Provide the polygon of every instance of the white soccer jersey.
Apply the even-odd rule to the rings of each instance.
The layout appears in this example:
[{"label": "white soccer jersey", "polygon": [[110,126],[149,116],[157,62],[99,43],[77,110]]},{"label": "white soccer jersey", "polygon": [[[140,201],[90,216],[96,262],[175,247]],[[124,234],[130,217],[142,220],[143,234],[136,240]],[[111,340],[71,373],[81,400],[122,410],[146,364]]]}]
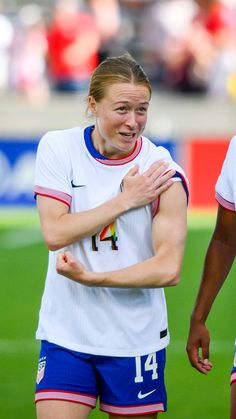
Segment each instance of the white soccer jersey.
[{"label": "white soccer jersey", "polygon": [[236,136],[234,136],[231,141],[229,146],[225,160],[223,164],[221,172],[216,184],[216,199],[220,205],[224,206],[223,207],[232,211],[236,211]]},{"label": "white soccer jersey", "polygon": [[[39,323],[36,335],[37,339],[44,339],[73,350],[97,355],[120,356],[134,356],[148,354],[166,347],[169,341],[165,296],[163,289],[128,289],[93,287],[84,286],[56,273],[55,267],[58,251],[49,251],[49,264],[40,312]],[[107,159],[96,151],[91,140],[92,126],[85,129],[77,128],[47,133],[39,143],[36,165],[35,193],[63,201],[67,204],[71,213],[83,211],[96,207],[120,193],[120,187],[123,177],[137,163],[142,173],[155,161],[166,160],[178,173],[174,176],[176,181],[182,180],[185,187],[183,170],[172,160],[168,151],[162,147],[157,147],[144,137],[139,139],[134,150],[130,155],[120,159]],[[66,247],[90,270],[99,272],[120,269],[144,260],[153,256],[151,237],[152,218],[157,209],[157,203],[126,212],[113,223],[94,236],[86,238]]]}]

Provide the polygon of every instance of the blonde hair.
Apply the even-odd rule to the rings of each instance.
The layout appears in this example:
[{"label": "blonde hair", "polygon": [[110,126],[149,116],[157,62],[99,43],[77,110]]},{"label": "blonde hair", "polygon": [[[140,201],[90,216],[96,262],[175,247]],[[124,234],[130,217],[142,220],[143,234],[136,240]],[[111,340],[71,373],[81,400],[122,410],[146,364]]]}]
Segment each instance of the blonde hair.
[{"label": "blonde hair", "polygon": [[148,78],[146,74],[142,68],[133,58],[128,52],[122,55],[117,57],[111,57],[106,59],[100,63],[93,73],[90,81],[89,92],[89,96],[92,96],[96,102],[100,102],[104,97],[106,93],[106,89],[113,84],[118,83],[132,83],[142,85],[146,87],[149,91],[151,97],[152,91],[151,85]]}]

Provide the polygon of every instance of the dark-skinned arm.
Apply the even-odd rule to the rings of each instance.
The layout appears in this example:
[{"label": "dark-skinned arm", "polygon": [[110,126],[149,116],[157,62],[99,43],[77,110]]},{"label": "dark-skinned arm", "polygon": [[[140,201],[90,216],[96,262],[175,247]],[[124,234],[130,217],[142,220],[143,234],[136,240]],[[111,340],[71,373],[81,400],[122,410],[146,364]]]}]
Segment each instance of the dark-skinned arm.
[{"label": "dark-skinned arm", "polygon": [[236,252],[236,213],[224,208],[219,204],[215,228],[206,254],[201,282],[193,311],[191,317],[190,328],[187,345],[187,351],[190,363],[195,368],[202,373],[206,374],[211,370],[212,366],[209,360],[210,335],[205,323],[209,314],[215,299],[226,279],[233,263]]}]

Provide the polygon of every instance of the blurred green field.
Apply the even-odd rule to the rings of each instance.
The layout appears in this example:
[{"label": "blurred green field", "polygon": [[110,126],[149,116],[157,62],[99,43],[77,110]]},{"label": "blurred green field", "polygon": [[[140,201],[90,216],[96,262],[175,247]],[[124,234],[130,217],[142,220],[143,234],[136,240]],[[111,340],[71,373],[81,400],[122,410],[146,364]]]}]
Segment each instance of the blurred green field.
[{"label": "blurred green field", "polygon": [[[185,347],[188,328],[189,318],[198,285],[205,251],[209,240],[214,219],[211,214],[193,214],[189,219],[189,229],[181,283],[178,287],[166,290],[171,336],[171,343],[167,352],[166,382],[169,398],[167,413],[159,416],[168,419],[220,419],[228,417],[229,395],[229,376],[232,365],[235,333],[235,325],[233,327],[235,291],[235,265],[230,275],[216,302],[208,323],[211,330],[212,342],[212,352],[211,359],[214,364],[214,369],[208,377],[199,374],[189,365],[185,351]],[[35,419],[34,402],[34,384],[35,380],[39,345],[34,339],[41,296],[43,288],[47,262],[47,251],[43,244],[36,217],[34,212],[22,212],[19,216],[12,213],[0,214],[1,305],[0,328],[0,419]],[[104,418],[107,416],[96,410],[90,415],[94,419]]]}]

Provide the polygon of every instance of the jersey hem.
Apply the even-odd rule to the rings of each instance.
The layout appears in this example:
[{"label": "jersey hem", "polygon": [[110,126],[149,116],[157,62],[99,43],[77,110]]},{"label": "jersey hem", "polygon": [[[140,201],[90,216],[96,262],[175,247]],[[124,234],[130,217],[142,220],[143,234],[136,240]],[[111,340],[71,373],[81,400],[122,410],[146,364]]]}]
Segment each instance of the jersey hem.
[{"label": "jersey hem", "polygon": [[65,348],[71,350],[92,355],[108,356],[117,357],[126,357],[141,356],[149,354],[155,352],[159,351],[165,348],[169,345],[170,339],[169,334],[164,338],[156,344],[148,347],[135,349],[130,348],[124,349],[102,348],[92,347],[84,345],[76,344],[69,343],[53,337],[49,338],[39,334],[36,334],[36,340],[45,340]]}]

